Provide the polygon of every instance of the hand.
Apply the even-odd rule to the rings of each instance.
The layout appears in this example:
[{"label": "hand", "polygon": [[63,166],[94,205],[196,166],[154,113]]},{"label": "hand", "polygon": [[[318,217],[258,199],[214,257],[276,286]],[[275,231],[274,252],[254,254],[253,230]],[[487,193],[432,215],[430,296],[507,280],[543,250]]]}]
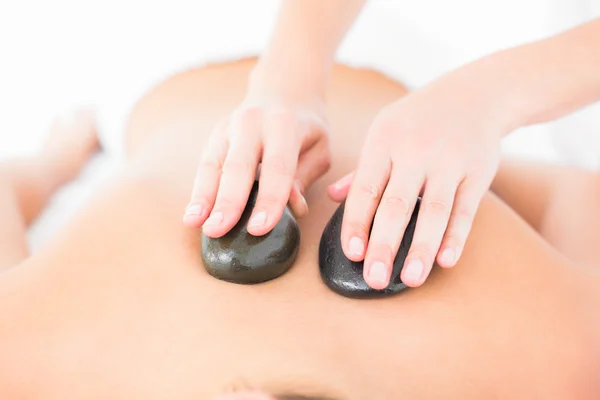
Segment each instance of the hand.
[{"label": "hand", "polygon": [[259,193],[248,228],[249,233],[259,236],[268,233],[278,222],[288,201],[295,216],[302,216],[309,211],[304,196],[305,191],[329,169],[330,157],[328,141],[328,128],[324,113],[324,104],[321,91],[291,86],[295,80],[291,77],[283,76],[276,71],[268,71],[258,64],[251,76],[248,92],[242,103],[224,120],[217,124],[203,153],[195,181],[191,199],[184,218],[184,224],[193,227],[203,227],[203,231],[207,236],[215,238],[226,234],[238,221],[246,205],[260,162]]},{"label": "hand", "polygon": [[470,81],[468,74],[454,73],[385,107],[376,117],[369,131],[356,172],[345,176],[329,188],[329,196],[336,201],[341,201],[347,196],[341,238],[344,254],[353,261],[364,261],[364,278],[373,289],[382,289],[388,286],[393,262],[418,196],[423,195],[414,237],[401,276],[402,282],[411,287],[420,286],[427,278],[435,259],[441,267],[451,267],[456,264],[462,252],[480,201],[489,187],[498,167],[501,137],[511,129],[498,112],[501,107],[494,103],[494,97],[469,82],[481,83],[474,77]]}]

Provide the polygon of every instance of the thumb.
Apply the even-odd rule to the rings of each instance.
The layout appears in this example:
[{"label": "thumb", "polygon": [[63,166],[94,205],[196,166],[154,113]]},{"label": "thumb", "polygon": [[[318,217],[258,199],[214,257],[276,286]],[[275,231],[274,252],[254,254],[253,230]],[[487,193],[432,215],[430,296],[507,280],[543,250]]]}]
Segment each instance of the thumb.
[{"label": "thumb", "polygon": [[[302,216],[308,212],[304,196],[307,190],[311,187],[314,182],[327,172],[330,166],[330,155],[328,145],[326,141],[320,141],[301,154],[299,158],[294,185],[290,194],[290,198],[289,202],[292,209],[297,216]],[[305,212],[299,212],[304,208]]]},{"label": "thumb", "polygon": [[308,213],[308,206],[303,194],[300,189],[300,185],[298,181],[295,181],[292,188],[289,198],[289,205],[291,210],[295,217],[300,218],[305,217]]},{"label": "thumb", "polygon": [[342,202],[347,197],[355,174],[354,170],[353,172],[349,173],[341,178],[337,181],[329,186],[328,190],[328,194],[331,199],[336,202]]},{"label": "thumb", "polygon": [[312,184],[329,170],[330,166],[330,153],[328,144],[326,140],[318,141],[311,147],[303,152],[300,156],[298,161],[298,165],[296,173],[296,181],[298,182],[300,191],[304,194],[312,185]]}]

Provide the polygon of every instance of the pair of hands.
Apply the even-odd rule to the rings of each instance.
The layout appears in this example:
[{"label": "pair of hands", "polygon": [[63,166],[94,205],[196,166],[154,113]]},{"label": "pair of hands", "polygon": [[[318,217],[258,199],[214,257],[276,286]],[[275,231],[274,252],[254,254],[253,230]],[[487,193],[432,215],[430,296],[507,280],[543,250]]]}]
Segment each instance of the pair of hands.
[{"label": "pair of hands", "polygon": [[[489,101],[481,101],[491,97],[469,84],[468,74],[452,73],[384,107],[375,118],[368,132],[356,170],[343,177],[329,187],[329,196],[336,202],[346,201],[341,241],[345,256],[354,261],[364,261],[364,279],[373,289],[383,289],[388,285],[394,259],[418,197],[423,196],[413,242],[400,277],[407,286],[418,287],[425,281],[435,261],[442,267],[453,267],[460,257],[480,201],[495,175],[499,163],[500,141],[507,128]],[[309,212],[303,193],[328,170],[330,162],[327,125],[322,92],[312,90],[304,91],[279,85],[258,65],[252,76],[246,98],[226,119],[217,125],[202,156],[190,203],[183,218],[187,226],[201,227],[208,237],[218,237],[227,233],[238,221],[245,206],[260,162],[261,166],[259,194],[247,231],[254,235],[264,235],[276,225],[287,203],[299,218]]]}]

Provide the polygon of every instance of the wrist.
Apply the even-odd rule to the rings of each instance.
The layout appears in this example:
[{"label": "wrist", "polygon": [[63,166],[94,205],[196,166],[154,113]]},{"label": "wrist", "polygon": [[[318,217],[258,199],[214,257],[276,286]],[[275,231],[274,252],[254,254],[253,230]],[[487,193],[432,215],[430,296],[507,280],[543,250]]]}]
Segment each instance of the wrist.
[{"label": "wrist", "polygon": [[323,97],[329,78],[333,64],[333,54],[318,44],[307,40],[283,41],[284,37],[275,36],[259,59],[251,75],[251,84],[266,81],[279,87],[295,91],[318,93]]},{"label": "wrist", "polygon": [[259,60],[251,72],[249,79],[249,91],[268,92],[284,95],[291,99],[304,100],[302,99],[313,98],[324,99],[328,78],[328,71],[324,68],[318,66],[313,62],[287,57],[272,58],[268,56],[263,56]]},{"label": "wrist", "polygon": [[458,72],[472,93],[472,100],[476,108],[495,126],[502,136],[531,123],[532,115],[536,113],[537,101],[538,96],[529,84],[530,76],[526,70],[533,68],[527,65],[527,49],[516,48],[495,53],[476,61],[462,68]]},{"label": "wrist", "polygon": [[600,33],[600,19],[550,38],[498,52],[475,63],[487,76],[486,82],[491,82],[490,86],[497,97],[497,104],[512,130],[524,126],[551,121],[566,115],[584,106],[600,99],[600,77],[597,66],[600,62],[600,52],[595,51]]},{"label": "wrist", "polygon": [[465,65],[439,78],[419,91],[430,92],[435,96],[446,97],[450,107],[457,112],[467,114],[464,116],[475,122],[478,130],[495,136],[502,137],[517,128],[518,123],[515,118],[515,114],[511,103],[509,90],[496,73],[497,63],[492,59],[484,58]]},{"label": "wrist", "polygon": [[486,60],[488,64],[488,73],[497,101],[496,105],[510,129],[507,133],[521,127],[534,123],[535,117],[543,103],[540,98],[541,93],[536,93],[537,84],[532,84],[539,72],[539,67],[530,56],[532,45],[526,45],[493,54]]}]

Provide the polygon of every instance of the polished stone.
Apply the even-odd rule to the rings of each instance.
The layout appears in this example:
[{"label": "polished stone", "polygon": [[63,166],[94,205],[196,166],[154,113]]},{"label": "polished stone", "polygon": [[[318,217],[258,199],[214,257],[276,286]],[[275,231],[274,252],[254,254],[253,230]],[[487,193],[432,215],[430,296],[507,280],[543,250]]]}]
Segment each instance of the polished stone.
[{"label": "polished stone", "polygon": [[264,282],[278,277],[287,271],[293,263],[297,255],[300,243],[300,232],[297,222],[287,206],[280,220],[271,232],[259,237],[248,234],[247,225],[257,198],[258,190],[258,182],[255,181],[245,209],[238,223],[225,236],[215,239],[202,235],[202,260],[207,271],[213,276],[219,279],[240,284],[254,284]]},{"label": "polished stone", "polygon": [[345,204],[343,202],[337,209],[324,229],[319,246],[319,265],[321,277],[326,285],[335,292],[343,296],[353,298],[380,298],[396,294],[408,288],[400,279],[400,274],[413,238],[420,204],[419,198],[402,240],[398,253],[394,261],[393,269],[388,287],[382,290],[373,289],[367,285],[363,277],[363,262],[354,262],[348,259],[343,252],[341,245],[341,227]]}]

